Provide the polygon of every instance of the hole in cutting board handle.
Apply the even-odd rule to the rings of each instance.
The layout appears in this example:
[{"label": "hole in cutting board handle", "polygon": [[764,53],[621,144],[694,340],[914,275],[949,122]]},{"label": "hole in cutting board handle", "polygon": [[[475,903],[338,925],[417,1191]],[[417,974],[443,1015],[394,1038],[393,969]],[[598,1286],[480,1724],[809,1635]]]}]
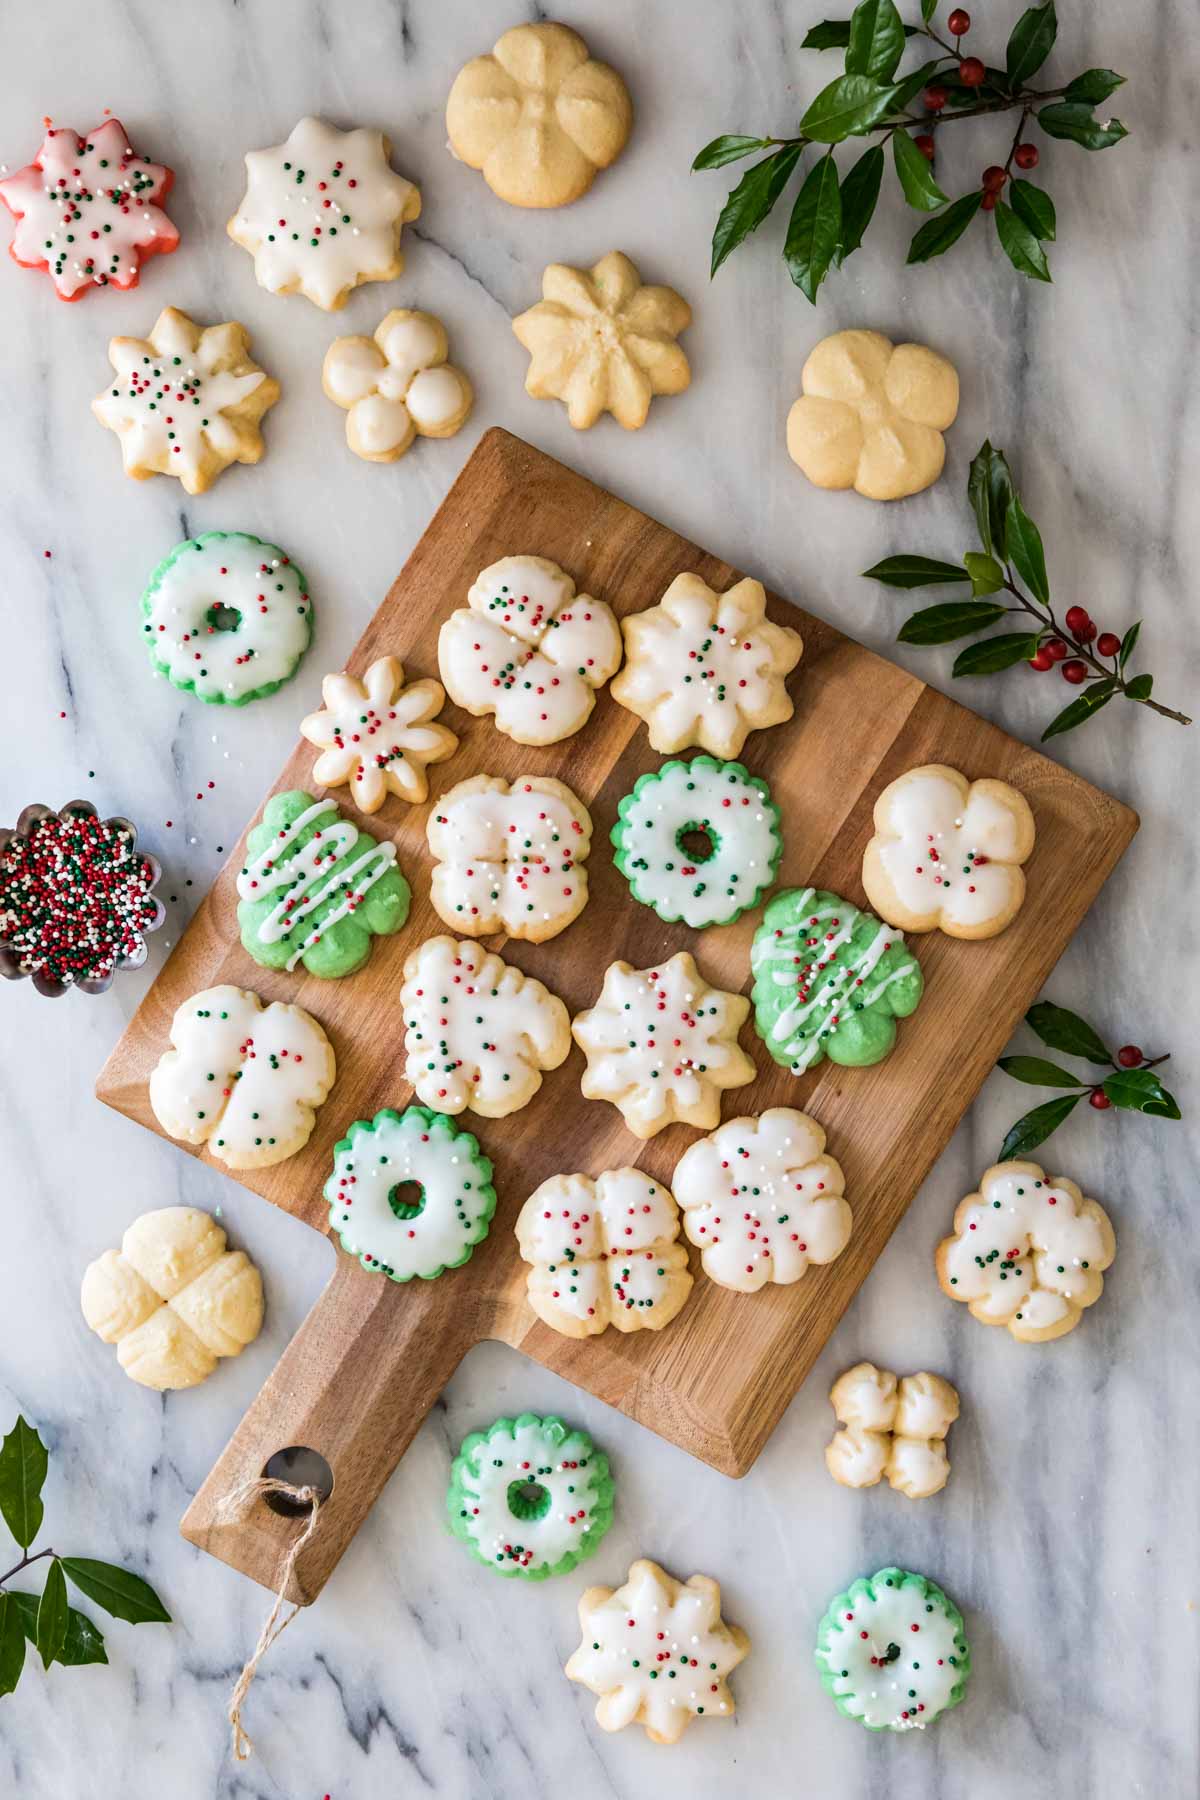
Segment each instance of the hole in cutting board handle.
[{"label": "hole in cutting board handle", "polygon": [[[305,1446],[291,1446],[274,1453],[265,1464],[262,1473],[263,1477],[287,1482],[296,1487],[310,1486],[316,1490],[323,1502],[329,1499],[334,1484],[333,1473],[326,1459],[313,1449]],[[273,1493],[262,1496],[265,1504],[277,1514],[287,1517],[307,1516],[311,1509],[311,1504],[294,1501],[286,1495]]]}]

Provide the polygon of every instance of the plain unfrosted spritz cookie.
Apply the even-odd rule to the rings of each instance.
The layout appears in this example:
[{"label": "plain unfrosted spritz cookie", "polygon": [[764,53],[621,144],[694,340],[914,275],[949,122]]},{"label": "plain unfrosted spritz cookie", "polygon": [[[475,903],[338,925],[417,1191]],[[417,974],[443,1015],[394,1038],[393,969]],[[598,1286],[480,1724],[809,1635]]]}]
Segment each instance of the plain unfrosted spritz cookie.
[{"label": "plain unfrosted spritz cookie", "polygon": [[429,678],[405,685],[403,665],[394,657],[384,656],[370,664],[361,682],[343,672],[325,676],[322,685],[323,708],[301,720],[301,735],[322,750],[313,767],[314,780],[325,786],[349,785],[352,802],[364,813],[377,812],[390,792],[411,804],[421,804],[428,796],[427,766],[447,759],[458,747],[458,736],[435,720],[446,700],[441,684]]},{"label": "plain unfrosted spritz cookie", "polygon": [[945,451],[943,433],[955,421],[960,388],[954,366],[934,351],[917,344],[894,345],[883,334],[868,330],[845,330],[825,338],[812,350],[801,375],[802,392],[788,415],[786,431],[788,454],[815,486],[833,489],[855,488],[864,497],[890,501],[912,495],[934,484],[943,470]]},{"label": "plain unfrosted spritz cookie", "polygon": [[619,800],[618,819],[611,832],[615,864],[628,881],[635,900],[651,907],[665,923],[679,920],[696,929],[732,922],[753,905],[773,880],[782,852],[779,808],[772,802],[767,784],[740,764],[699,756],[688,762],[671,761],[640,777],[631,793]]},{"label": "plain unfrosted spritz cookie", "polygon": [[363,282],[394,279],[405,265],[400,248],[402,225],[419,217],[422,202],[417,188],[390,168],[391,142],[379,131],[361,127],[344,133],[310,115],[299,121],[283,144],[246,153],[247,189],[236,214],[227,223],[228,236],[254,256],[256,278],[261,286],[275,294],[301,293],[324,311],[340,310],[354,287]]},{"label": "plain unfrosted spritz cookie", "polygon": [[537,943],[554,937],[578,917],[588,899],[586,862],[591,842],[591,816],[569,787],[551,777],[519,776],[510,782],[481,774],[465,780],[441,796],[426,824],[429,849],[435,860],[430,891],[434,908],[446,924],[475,938],[504,930],[508,935]]},{"label": "plain unfrosted spritz cookie", "polygon": [[864,1361],[845,1372],[834,1384],[829,1398],[841,1427],[825,1449],[825,1461],[831,1475],[843,1486],[859,1489],[876,1485],[885,1475],[891,1487],[911,1498],[931,1497],[946,1485],[950,1471],[945,1439],[960,1410],[958,1391],[945,1379],[925,1371],[898,1380],[895,1374]]},{"label": "plain unfrosted spritz cookie", "polygon": [[417,437],[444,438],[455,434],[470,415],[474,391],[466,376],[448,362],[449,344],[444,327],[433,314],[407,309],[390,311],[372,337],[358,335],[336,339],[325,355],[321,379],[326,396],[347,412],[346,435],[349,448],[366,461],[393,462],[403,455]]},{"label": "plain unfrosted spritz cookie", "polygon": [[961,1614],[944,1592],[926,1577],[891,1566],[854,1582],[846,1592],[835,1595],[818,1628],[815,1656],[822,1683],[842,1714],[873,1730],[905,1731],[925,1728],[963,1699],[972,1664]]},{"label": "plain unfrosted spritz cookie", "polygon": [[588,1588],[578,1604],[582,1641],[567,1663],[565,1673],[600,1697],[594,1713],[600,1727],[611,1732],[639,1722],[652,1741],[663,1744],[676,1743],[692,1720],[731,1718],[736,1708],[727,1677],[750,1651],[750,1640],[742,1629],[725,1624],[721,1616],[719,1584],[708,1576],[694,1575],[682,1583],[647,1558],[633,1562],[621,1588]]},{"label": "plain unfrosted spritz cookie", "polygon": [[963,1198],[955,1212],[953,1235],[940,1242],[936,1254],[937,1279],[948,1297],[967,1303],[973,1316],[987,1325],[1005,1326],[1019,1342],[1044,1342],[1070,1332],[1103,1291],[1103,1273],[1115,1260],[1116,1242],[1112,1224],[1103,1208],[1066,1177],[1048,1177],[1036,1162],[1013,1160],[989,1167],[980,1181],[979,1190]]},{"label": "plain unfrosted spritz cookie", "polygon": [[595,1552],[613,1520],[613,1485],[607,1460],[588,1435],[556,1417],[525,1414],[495,1421],[486,1431],[470,1433],[454,1460],[446,1504],[450,1530],[466,1545],[474,1557],[500,1575],[539,1580],[566,1573]]}]

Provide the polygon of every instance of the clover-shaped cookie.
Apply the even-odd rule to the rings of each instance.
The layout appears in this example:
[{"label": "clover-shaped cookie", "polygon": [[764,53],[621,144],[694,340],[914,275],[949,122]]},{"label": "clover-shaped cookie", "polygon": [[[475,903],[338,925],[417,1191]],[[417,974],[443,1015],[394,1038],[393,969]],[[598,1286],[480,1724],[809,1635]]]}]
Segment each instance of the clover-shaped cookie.
[{"label": "clover-shaped cookie", "polygon": [[945,1486],[950,1470],[945,1441],[948,1430],[959,1414],[959,1397],[951,1383],[925,1371],[901,1379],[864,1361],[844,1373],[834,1384],[829,1398],[841,1427],[824,1451],[829,1472],[840,1484],[857,1489],[876,1485],[885,1475],[891,1487],[911,1498],[928,1498]]},{"label": "clover-shaped cookie", "polygon": [[691,308],[677,292],[666,286],[643,285],[637,267],[623,253],[609,252],[589,271],[554,263],[543,272],[543,300],[513,319],[513,331],[532,357],[524,386],[533,398],[558,398],[567,406],[569,422],[576,429],[589,429],[606,410],[627,430],[644,425],[653,396],[681,393],[690,384],[690,366],[675,338],[691,323]]},{"label": "clover-shaped cookie", "polygon": [[347,412],[346,435],[349,448],[365,461],[392,462],[403,456],[417,436],[444,438],[455,434],[469,415],[473,402],[473,388],[465,375],[447,362],[449,346],[445,329],[434,315],[409,309],[395,309],[386,316],[372,337],[358,335],[335,339],[326,354],[321,377],[326,396]]},{"label": "clover-shaped cookie", "polygon": [[325,786],[350,785],[353,802],[366,814],[378,811],[390,791],[411,804],[423,803],[428,794],[427,766],[452,756],[459,742],[455,734],[435,720],[444,705],[445,694],[439,682],[427,678],[405,686],[403,666],[396,658],[387,655],[370,664],[361,682],[344,673],[326,675],[322,684],[323,709],[306,717],[299,726],[303,736],[323,751],[312,768],[315,780]]},{"label": "clover-shaped cookie", "polygon": [[431,887],[432,904],[445,923],[473,938],[499,932],[540,943],[563,931],[581,912],[588,898],[586,860],[591,844],[591,815],[568,786],[548,776],[519,776],[512,782],[480,774],[459,783],[441,797],[428,819],[427,838],[435,863]]},{"label": "clover-shaped cookie", "polygon": [[1049,1341],[1071,1331],[1103,1291],[1103,1273],[1114,1260],[1116,1245],[1111,1221],[1098,1202],[1084,1198],[1077,1184],[1061,1176],[1050,1179],[1036,1163],[1012,1160],[987,1169],[977,1191],[963,1198],[955,1212],[954,1235],[941,1241],[936,1252],[937,1276],[946,1295],[967,1303],[973,1316],[985,1324],[1006,1326],[1013,1336],[1023,1342]]},{"label": "clover-shaped cookie", "polygon": [[802,393],[787,415],[787,452],[815,486],[833,489],[854,488],[867,498],[886,500],[902,498],[927,488],[941,476],[946,451],[942,434],[955,421],[960,385],[952,363],[918,343],[896,346],[880,332],[846,329],[821,341],[807,359],[801,377]]},{"label": "clover-shaped cookie", "polygon": [[490,54],[473,58],[457,75],[447,103],[446,122],[451,153],[472,168],[481,170],[491,190],[508,204],[545,209],[568,204],[588,190],[597,172],[615,160],[629,136],[633,110],[626,86],[615,70],[591,58],[585,41],[565,25],[545,22],[518,26],[504,33]]}]

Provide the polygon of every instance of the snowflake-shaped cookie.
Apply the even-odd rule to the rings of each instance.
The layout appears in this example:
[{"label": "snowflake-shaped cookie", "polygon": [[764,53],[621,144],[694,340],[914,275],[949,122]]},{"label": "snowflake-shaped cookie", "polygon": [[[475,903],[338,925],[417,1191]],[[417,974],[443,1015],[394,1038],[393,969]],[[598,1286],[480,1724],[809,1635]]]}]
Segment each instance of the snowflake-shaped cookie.
[{"label": "snowflake-shaped cookie", "polygon": [[422,202],[417,188],[390,168],[391,143],[381,132],[361,127],[344,133],[313,117],[304,117],[281,145],[246,153],[247,189],[238,210],[226,227],[230,237],[254,256],[257,282],[271,293],[301,293],[325,311],[340,310],[354,286],[367,281],[394,279],[404,269],[400,243],[402,225],[419,217]]},{"label": "snowflake-shaped cookie", "polygon": [[526,1200],[515,1227],[522,1258],[531,1265],[527,1281],[528,1301],[539,1318],[557,1332],[575,1339],[597,1334],[611,1324],[621,1332],[662,1329],[680,1311],[692,1287],[686,1248],[678,1243],[679,1212],[672,1192],[639,1169],[626,1168],[591,1177],[581,1174],[553,1176]]},{"label": "snowflake-shaped cookie", "polygon": [[695,744],[725,761],[739,755],[749,732],[790,719],[794,709],[784,681],[801,657],[803,645],[800,633],[766,619],[764,586],[748,577],[720,595],[694,573],[677,576],[655,607],[622,619],[626,664],[611,688],[614,699],[648,723],[651,746],[660,753],[672,753]]},{"label": "snowflake-shaped cookie", "polygon": [[372,337],[359,335],[335,339],[326,354],[321,377],[326,396],[347,412],[346,435],[350,450],[367,461],[393,462],[404,454],[417,436],[444,438],[455,434],[469,415],[473,402],[473,388],[465,375],[448,363],[448,338],[442,323],[430,313],[398,308],[387,315]]},{"label": "snowflake-shaped cookie", "polygon": [[166,1134],[182,1142],[205,1145],[230,1168],[261,1168],[281,1161],[303,1148],[315,1124],[315,1110],[325,1099],[337,1074],[334,1052],[318,1022],[300,1007],[275,1001],[265,1007],[255,992],[224,984],[193,995],[177,1009],[170,1031],[172,1048],[164,1053],[150,1077],[149,1096],[153,1111]]},{"label": "snowflake-shaped cookie", "polygon": [[575,592],[575,583],[556,563],[536,556],[518,555],[504,558],[481,571],[468,593],[468,606],[455,610],[440,628],[438,651],[440,673],[451,698],[475,717],[494,713],[497,728],[523,745],[546,745],[571,735],[585,723],[595,704],[596,692],[620,666],[622,637],[613,613],[605,603]]},{"label": "snowflake-shaped cookie", "polygon": [[838,1162],[825,1154],[825,1133],[818,1123],[805,1113],[789,1108],[772,1108],[760,1115],[730,1120],[710,1136],[690,1145],[675,1168],[673,1184],[688,1238],[700,1248],[704,1271],[717,1283],[745,1292],[756,1292],[769,1281],[784,1285],[798,1281],[810,1265],[831,1263],[847,1245],[853,1216],[844,1196],[844,1175]]},{"label": "snowflake-shaped cookie", "polygon": [[946,451],[942,434],[955,420],[960,389],[956,370],[945,358],[919,344],[894,345],[882,333],[866,330],[845,330],[822,340],[811,353],[802,371],[802,394],[792,406],[787,422],[787,452],[815,486],[836,489],[853,487],[867,498],[886,500],[902,498],[927,488],[941,476]]},{"label": "snowflake-shaped cookie", "polygon": [[1022,865],[1032,853],[1035,840],[1034,818],[1025,797],[1005,782],[992,778],[970,781],[956,769],[930,764],[906,772],[885,788],[874,805],[874,834],[864,854],[862,877],[868,900],[885,921],[908,932],[938,930],[959,939],[982,939],[1000,933],[1018,913],[1026,889]]},{"label": "snowflake-shaped cookie", "polygon": [[513,319],[513,331],[532,358],[524,386],[532,398],[558,398],[567,406],[570,425],[577,429],[589,429],[606,410],[627,430],[644,425],[653,396],[682,393],[690,383],[690,366],[675,338],[691,322],[691,307],[673,288],[642,284],[638,270],[628,257],[616,251],[608,253],[589,271],[562,264],[548,265],[542,279],[543,300]]},{"label": "snowflake-shaped cookie", "polygon": [[421,804],[428,796],[427,766],[448,759],[459,745],[455,734],[435,720],[445,701],[444,689],[431,678],[405,685],[403,665],[395,657],[385,656],[370,664],[361,682],[345,673],[328,674],[322,682],[323,709],[306,717],[299,726],[303,737],[323,750],[313,767],[314,780],[326,786],[350,785],[353,801],[364,814],[378,811],[390,791],[411,804]]},{"label": "snowflake-shaped cookie", "polygon": [[594,1715],[602,1729],[613,1731],[641,1722],[652,1742],[675,1743],[694,1718],[730,1718],[736,1706],[726,1678],[750,1651],[750,1641],[742,1629],[724,1624],[720,1612],[720,1587],[715,1580],[698,1574],[681,1583],[651,1560],[640,1559],[631,1564],[625,1584],[617,1590],[599,1586],[586,1590],[578,1605],[583,1640],[566,1665],[565,1674],[600,1696]]},{"label": "snowflake-shaped cookie", "polygon": [[405,961],[400,999],[405,1029],[406,1077],[423,1103],[439,1113],[457,1114],[468,1107],[482,1117],[503,1117],[527,1105],[541,1086],[543,1072],[559,1067],[570,1051],[570,1024],[565,1004],[535,979],[525,975],[476,943],[439,936],[427,941]]},{"label": "snowflake-shaped cookie", "polygon": [[17,220],[9,252],[21,266],[47,270],[60,297],[72,302],[94,287],[132,288],[138,284],[141,263],[152,255],[176,250],[180,234],[160,206],[173,186],[173,171],[136,156],[119,121],[110,118],[82,139],[70,128],[49,130],[34,162],[0,181],[0,198]]},{"label": "snowflake-shaped cookie", "polygon": [[680,952],[655,968],[636,971],[620,960],[606,970],[602,992],[594,1007],[576,1016],[571,1031],[588,1059],[581,1086],[584,1097],[611,1101],[622,1113],[628,1130],[645,1140],[677,1120],[707,1130],[719,1123],[722,1090],[742,1086],[754,1079],[754,1065],[736,1041],[749,1009],[747,998],[708,986],[690,953]]},{"label": "snowflake-shaped cookie", "polygon": [[943,1488],[951,1472],[944,1439],[959,1414],[959,1397],[953,1386],[943,1378],[924,1371],[901,1379],[864,1361],[844,1373],[834,1384],[829,1398],[841,1427],[824,1451],[828,1470],[840,1484],[857,1489],[876,1485],[885,1475],[891,1487],[911,1498],[929,1497]]},{"label": "snowflake-shaped cookie", "polygon": [[125,473],[140,481],[158,473],[176,476],[190,495],[204,492],[234,462],[256,464],[265,452],[259,421],[280,396],[280,387],[249,356],[249,333],[236,321],[200,328],[184,312],[169,307],[161,313],[147,340],[119,337],[110,340],[108,355],[116,375],[111,385],[92,401],[93,414],[120,437]]},{"label": "snowflake-shaped cookie", "polygon": [[428,818],[427,839],[435,861],[430,894],[435,910],[447,924],[475,938],[503,930],[514,937],[540,943],[562,932],[581,912],[588,899],[586,860],[591,844],[591,816],[569,787],[551,777],[519,776],[510,784],[501,778],[479,775],[458,784],[442,796]]}]

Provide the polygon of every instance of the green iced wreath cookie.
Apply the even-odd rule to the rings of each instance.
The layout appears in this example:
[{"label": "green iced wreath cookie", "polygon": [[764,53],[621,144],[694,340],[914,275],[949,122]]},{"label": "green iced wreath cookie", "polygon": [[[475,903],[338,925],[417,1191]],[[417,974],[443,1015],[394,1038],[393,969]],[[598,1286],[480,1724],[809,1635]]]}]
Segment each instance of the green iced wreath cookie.
[{"label": "green iced wreath cookie", "polygon": [[459,1128],[450,1117],[413,1104],[402,1114],[384,1108],[370,1121],[355,1121],[335,1147],[333,1169],[322,1192],[330,1207],[330,1223],[348,1254],[357,1256],[364,1267],[398,1282],[435,1277],[466,1262],[487,1234],[496,1204],[492,1165],[473,1135]]},{"label": "green iced wreath cookie", "polygon": [[858,1578],[847,1591],[835,1596],[819,1625],[814,1653],[822,1683],[841,1712],[872,1730],[906,1731],[925,1727],[963,1699],[972,1664],[960,1612],[940,1588],[926,1577],[897,1568],[884,1568],[869,1578]]},{"label": "green iced wreath cookie", "polygon": [[779,830],[780,816],[765,781],[751,775],[742,764],[700,755],[688,762],[671,761],[640,777],[631,792],[619,801],[619,817],[611,832],[616,865],[629,883],[635,900],[651,907],[664,922],[683,921],[695,929],[730,923],[755,904],[773,880],[783,848]]},{"label": "green iced wreath cookie", "polygon": [[293,970],[299,962],[313,976],[335,979],[352,973],[368,959],[373,935],[392,935],[404,925],[409,911],[410,887],[396,864],[396,847],[390,840],[381,843],[341,817],[336,803],[295,790],[275,794],[268,802],[261,821],[249,834],[246,863],[237,877],[238,917],[242,944],[255,961],[268,968]]},{"label": "green iced wreath cookie", "polygon": [[499,1574],[537,1580],[568,1572],[594,1551],[612,1523],[613,1489],[607,1459],[584,1432],[575,1430],[556,1417],[525,1413],[514,1419],[500,1418],[484,1432],[469,1434],[453,1464],[446,1504],[450,1528],[477,1558]]},{"label": "green iced wreath cookie", "polygon": [[809,888],[785,890],[770,902],[754,938],[751,953],[756,1028],[773,1058],[798,1075],[826,1057],[842,1066],[864,1066],[880,1062],[894,1047],[897,1020],[914,1012],[923,992],[923,976],[900,932],[830,892]]}]

